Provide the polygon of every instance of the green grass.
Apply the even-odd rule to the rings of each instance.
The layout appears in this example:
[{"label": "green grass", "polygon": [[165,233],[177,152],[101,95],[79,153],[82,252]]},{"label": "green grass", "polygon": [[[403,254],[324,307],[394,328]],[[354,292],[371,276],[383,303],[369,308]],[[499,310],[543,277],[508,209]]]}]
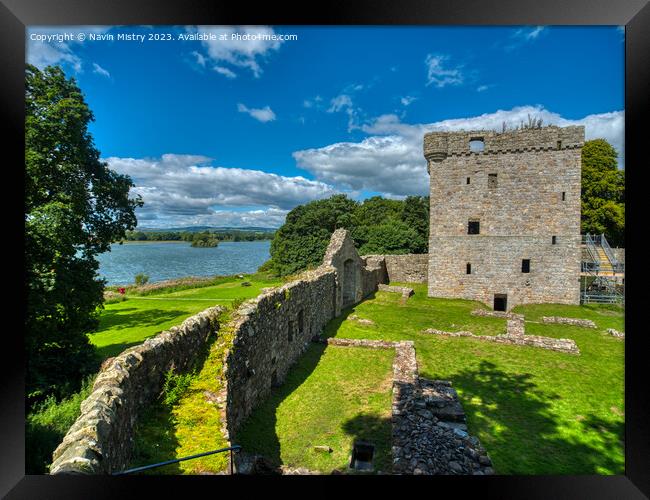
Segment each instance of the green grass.
[{"label": "green grass", "polygon": [[[134,437],[134,450],[131,467],[141,466],[205,452],[229,446],[221,431],[221,420],[218,408],[206,398],[206,391],[215,394],[222,389],[222,363],[224,351],[232,343],[232,332],[224,328],[217,337],[212,339],[205,355],[198,361],[195,375],[191,377],[188,387],[174,404],[165,404],[164,397],[152,405],[149,409],[138,421]],[[146,474],[214,474],[225,470],[227,463],[227,454],[217,454],[149,470]],[[227,312],[221,319],[221,323],[227,322]]]},{"label": "green grass", "polygon": [[[326,473],[336,470],[347,472],[353,443],[356,439],[372,441],[375,447],[374,471],[391,472],[391,409],[392,363],[395,354],[393,349],[382,350],[313,344],[290,371],[283,385],[273,390],[270,397],[252,414],[235,438],[245,452],[262,454],[274,464],[305,468]],[[315,450],[313,446],[329,446],[333,451],[329,453]]]},{"label": "green grass", "polygon": [[[168,289],[157,290],[155,294],[137,295],[127,291],[126,301],[106,305],[100,316],[99,330],[89,335],[90,340],[97,348],[98,356],[102,359],[117,355],[128,347],[138,344],[164,330],[181,323],[190,316],[215,305],[230,305],[235,299],[247,299],[257,296],[262,288],[280,285],[279,280],[259,275],[246,275],[245,279],[218,277],[218,284],[185,290],[182,285]],[[249,281],[252,286],[245,287],[240,284],[244,281]]]},{"label": "green grass", "polygon": [[[622,474],[624,470],[623,440],[624,436],[624,343],[606,333],[607,327],[624,331],[622,310],[614,306],[529,305],[517,307],[514,311],[526,315],[526,333],[531,334],[574,339],[582,353],[578,356],[531,347],[500,345],[467,338],[447,338],[420,333],[430,327],[446,330],[468,330],[477,334],[498,333],[506,324],[468,315],[473,308],[486,306],[470,301],[426,298],[426,285],[411,284],[416,293],[402,306],[396,293],[380,292],[331,322],[326,329],[326,336],[394,340],[414,340],[420,373],[423,377],[452,380],[467,414],[469,431],[480,439],[493,460],[496,472],[502,474]],[[534,324],[544,315],[569,316],[591,319],[598,325],[597,329],[560,325]],[[363,326],[345,318],[351,313],[373,320],[375,326]]]}]

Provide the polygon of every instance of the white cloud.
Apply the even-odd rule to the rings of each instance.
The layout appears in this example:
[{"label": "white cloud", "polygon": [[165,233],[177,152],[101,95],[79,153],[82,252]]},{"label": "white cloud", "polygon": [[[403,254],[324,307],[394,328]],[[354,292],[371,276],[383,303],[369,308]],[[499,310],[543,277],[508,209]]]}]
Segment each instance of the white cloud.
[{"label": "white cloud", "polygon": [[196,51],[194,51],[191,53],[196,59],[196,63],[203,67],[207,66],[206,65],[206,60],[204,56],[200,53]]},{"label": "white cloud", "polygon": [[429,54],[424,61],[427,68],[427,86],[433,84],[440,88],[450,85],[459,85],[463,83],[464,79],[460,67],[450,68],[444,68],[443,64],[450,60],[449,56]]},{"label": "white cloud", "polygon": [[243,104],[238,103],[237,108],[239,112],[243,112],[249,114],[250,116],[263,123],[276,120],[276,116],[269,106],[265,106],[264,108],[258,109],[253,108],[249,108]]},{"label": "white cloud", "polygon": [[[108,32],[113,26],[29,26],[26,31],[26,59],[28,63],[37,67],[41,70],[50,65],[60,65],[66,63],[70,65],[75,72],[81,72],[83,68],[82,60],[74,49],[84,43],[77,38],[78,33],[88,34],[92,33],[99,34]],[[50,39],[32,39],[32,35],[50,36]],[[70,34],[72,39],[68,40],[58,39],[64,34]]]},{"label": "white cloud", "polygon": [[403,106],[408,106],[416,100],[417,100],[417,98],[412,96],[405,96],[401,98],[400,101]]},{"label": "white cloud", "polygon": [[[282,40],[275,40],[252,37],[254,39],[233,39],[232,34],[271,36],[276,34],[272,27],[261,26],[198,26],[187,29],[193,32],[212,34],[216,36],[217,40],[203,40],[202,44],[207,53],[205,57],[223,68],[223,63],[242,68],[248,68],[257,79],[263,72],[261,65],[273,51],[277,51],[282,44]],[[221,35],[224,39],[218,39]]]},{"label": "white cloud", "polygon": [[387,196],[427,195],[429,179],[422,151],[423,134],[430,131],[487,130],[501,130],[504,121],[510,126],[519,125],[521,121],[527,122],[529,114],[543,119],[543,123],[561,126],[584,125],[586,140],[603,137],[616,148],[620,155],[619,163],[624,166],[624,111],[590,115],[578,120],[567,119],[540,106],[522,106],[507,110],[502,110],[473,117],[446,120],[425,124],[403,124],[396,115],[383,115],[361,128],[370,136],[360,142],[341,142],[318,148],[295,151],[293,155],[299,168],[307,170],[319,180],[344,189],[364,190],[379,192]]},{"label": "white cloud", "polygon": [[319,181],[309,180],[301,176],[288,177],[256,170],[210,166],[211,159],[205,156],[166,154],[158,159],[142,159],[111,157],[104,159],[112,170],[132,177],[135,186],[131,191],[132,195],[141,194],[145,203],[144,207],[137,209],[138,220],[166,220],[171,225],[177,225],[184,221],[214,221],[226,216],[240,220],[264,220],[265,215],[272,216],[270,220],[277,222],[291,208],[312,200],[329,197],[337,192],[333,187]]},{"label": "white cloud", "polygon": [[216,66],[212,69],[218,73],[223,75],[230,79],[234,79],[237,75],[232,71],[228,68],[219,66]]},{"label": "white cloud", "polygon": [[537,39],[542,32],[546,29],[544,26],[537,26],[533,28],[518,29],[514,34],[515,37],[523,38],[523,39],[528,41]]},{"label": "white cloud", "polygon": [[475,90],[478,92],[482,92],[486,90],[491,86],[488,85],[481,85]]},{"label": "white cloud", "polygon": [[111,76],[109,72],[98,64],[97,63],[93,63],[93,72],[100,75],[110,79]]}]

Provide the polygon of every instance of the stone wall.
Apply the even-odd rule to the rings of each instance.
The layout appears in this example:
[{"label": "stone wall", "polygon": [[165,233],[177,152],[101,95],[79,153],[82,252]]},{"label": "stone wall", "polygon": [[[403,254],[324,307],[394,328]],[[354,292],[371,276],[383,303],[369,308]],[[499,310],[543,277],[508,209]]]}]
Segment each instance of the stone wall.
[{"label": "stone wall", "polygon": [[407,254],[405,255],[384,255],[385,263],[389,282],[427,283],[428,274],[428,254]]},{"label": "stone wall", "polygon": [[[489,131],[457,132],[432,132],[424,136],[424,153],[429,165],[430,179],[430,230],[428,271],[429,297],[455,297],[481,301],[492,307],[496,294],[507,295],[507,311],[518,304],[547,302],[570,304],[579,304],[580,248],[580,229],[581,149],[584,139],[584,127],[547,128],[500,133]],[[485,146],[482,152],[470,152],[470,140],[481,138]],[[480,222],[479,234],[468,234],[469,220]],[[530,273],[521,272],[523,259],[530,260]]]},{"label": "stone wall", "polygon": [[325,267],[303,274],[299,279],[278,288],[273,289],[242,305],[231,325],[235,328],[233,345],[226,356],[224,367],[226,393],[227,439],[234,435],[236,431],[253,410],[268,396],[272,387],[280,385],[284,380],[289,369],[304,352],[312,339],[320,334],[325,325],[335,316],[337,287],[335,268]]},{"label": "stone wall", "polygon": [[340,229],[333,234],[321,266],[315,270],[304,273],[295,280],[278,288],[269,290],[256,298],[246,302],[238,309],[237,314],[230,326],[234,327],[234,341],[232,349],[226,355],[224,373],[226,384],[226,438],[231,439],[252,411],[264,401],[273,386],[282,384],[290,368],[306,350],[311,340],[319,336],[328,322],[341,314],[342,309],[359,302],[365,297],[377,290],[377,285],[385,279],[385,268],[381,259],[363,259],[358,255],[352,239],[347,231]]},{"label": "stone wall", "polygon": [[126,469],[130,460],[133,441],[133,432],[138,416],[160,393],[166,372],[171,368],[180,371],[188,369],[197,358],[210,335],[219,331],[218,317],[223,308],[212,307],[187,319],[178,327],[172,327],[139,345],[126,350],[116,357],[107,359],[95,380],[91,394],[81,405],[81,414],[54,452],[50,474],[66,473],[89,474],[110,473]]}]

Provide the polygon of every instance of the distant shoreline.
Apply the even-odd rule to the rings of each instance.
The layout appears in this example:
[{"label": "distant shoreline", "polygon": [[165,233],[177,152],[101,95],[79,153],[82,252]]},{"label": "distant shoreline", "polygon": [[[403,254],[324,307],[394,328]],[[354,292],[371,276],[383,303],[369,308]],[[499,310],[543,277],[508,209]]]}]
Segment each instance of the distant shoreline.
[{"label": "distant shoreline", "polygon": [[[173,240],[159,240],[161,241],[145,240],[140,241],[136,240],[125,240],[121,243],[125,245],[142,244],[169,243],[182,244],[186,244],[191,247],[191,241]],[[244,241],[240,241],[220,240],[219,243],[220,245],[224,243],[251,243],[257,241],[271,241],[270,237],[269,239],[260,240]],[[114,242],[113,245],[119,245],[121,242]]]}]

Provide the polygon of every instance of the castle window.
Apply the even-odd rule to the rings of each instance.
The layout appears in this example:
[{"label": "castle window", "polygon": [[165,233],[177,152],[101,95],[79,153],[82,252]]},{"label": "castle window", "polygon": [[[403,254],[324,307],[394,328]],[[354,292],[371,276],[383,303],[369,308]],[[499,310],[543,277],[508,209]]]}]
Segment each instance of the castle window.
[{"label": "castle window", "polygon": [[466,184],[468,184],[469,186],[470,182],[470,177],[467,177],[466,180]]},{"label": "castle window", "polygon": [[562,141],[557,141],[557,149],[560,150],[562,146]]},{"label": "castle window", "polygon": [[290,319],[288,327],[288,340],[290,343],[293,339],[295,327],[295,321],[291,321]]},{"label": "castle window", "polygon": [[467,234],[480,234],[480,222],[477,220],[469,220],[468,223],[468,230]]},{"label": "castle window", "polygon": [[488,188],[496,188],[497,186],[497,174],[495,173],[491,173],[493,174],[488,174]]},{"label": "castle window", "polygon": [[557,238],[556,236],[552,236],[552,243],[554,246],[557,242]]},{"label": "castle window", "polygon": [[530,273],[530,259],[523,259],[522,262],[522,273]]},{"label": "castle window", "polygon": [[476,153],[485,151],[484,150],[484,139],[481,137],[477,137],[475,138],[471,138],[469,144],[470,152],[474,152]]},{"label": "castle window", "polygon": [[562,192],[562,201],[565,201],[566,199],[566,193],[564,192]]},{"label": "castle window", "polygon": [[466,266],[466,274],[471,274],[471,263],[467,263]]}]

